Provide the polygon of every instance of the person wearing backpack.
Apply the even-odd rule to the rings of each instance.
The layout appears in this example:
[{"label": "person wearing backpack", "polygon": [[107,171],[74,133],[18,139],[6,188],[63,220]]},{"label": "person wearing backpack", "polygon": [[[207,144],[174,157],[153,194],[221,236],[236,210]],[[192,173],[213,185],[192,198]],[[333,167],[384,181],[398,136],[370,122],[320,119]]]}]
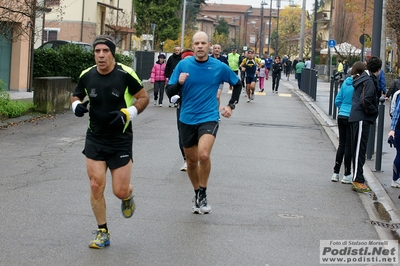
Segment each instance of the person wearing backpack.
[{"label": "person wearing backpack", "polygon": [[353,177],[351,174],[351,130],[349,121],[350,111],[352,107],[352,99],[354,91],[353,82],[355,80],[367,69],[364,63],[359,61],[355,63],[351,71],[351,76],[347,77],[343,83],[335,99],[335,105],[339,110],[337,120],[338,129],[339,133],[339,143],[335,159],[334,172],[331,178],[331,182],[339,182],[340,173],[340,169],[344,158],[344,175],[341,181],[344,184],[352,184]]}]

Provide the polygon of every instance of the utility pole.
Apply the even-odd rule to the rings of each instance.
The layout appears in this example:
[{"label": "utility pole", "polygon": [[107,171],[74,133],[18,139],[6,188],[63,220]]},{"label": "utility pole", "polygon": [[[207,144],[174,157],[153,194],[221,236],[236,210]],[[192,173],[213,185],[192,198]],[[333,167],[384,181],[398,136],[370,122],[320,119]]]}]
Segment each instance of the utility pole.
[{"label": "utility pole", "polygon": [[302,7],[301,25],[300,36],[300,48],[299,55],[301,61],[303,59],[304,49],[304,37],[305,25],[306,7],[306,0],[303,0]]},{"label": "utility pole", "polygon": [[[380,53],[380,57],[382,61],[382,70],[386,71],[386,40],[387,42],[386,35],[387,37],[386,30],[386,26],[385,28],[386,22],[386,8],[384,8],[382,11],[382,16],[381,37],[381,44]],[[386,4],[387,0],[383,0],[383,7],[387,7],[386,6]]]},{"label": "utility pole", "polygon": [[268,53],[267,51],[268,56],[270,56],[270,52],[271,38],[271,33],[272,17],[272,0],[270,0],[270,4],[269,17],[269,23],[268,40]]},{"label": "utility pole", "polygon": [[[328,45],[328,59],[329,57],[328,65],[328,69],[329,77],[331,77],[333,73],[332,62],[332,58],[331,49]],[[329,39],[332,39],[332,22],[333,20],[332,15],[333,11],[332,13],[334,2],[334,0],[331,1],[330,13],[329,30]]]},{"label": "utility pole", "polygon": [[263,1],[261,3],[261,19],[260,34],[259,51],[260,57],[263,53],[264,55],[264,43],[265,45],[264,36],[264,5],[266,5],[268,4]]},{"label": "utility pole", "polygon": [[311,64],[311,68],[314,68],[315,66],[316,41],[317,31],[317,16],[318,4],[318,0],[315,0],[314,9],[314,16],[313,29],[312,46],[312,55]]},{"label": "utility pole", "polygon": [[382,25],[382,21],[383,5],[383,1],[374,1],[373,25],[372,38],[372,44],[371,55],[374,56],[380,56],[380,51],[381,41],[382,35],[381,37]]},{"label": "utility pole", "polygon": [[364,57],[365,49],[365,26],[366,14],[367,0],[364,0],[364,8],[363,19],[362,36],[362,41],[361,58],[361,62],[363,62],[365,61]]},{"label": "utility pole", "polygon": [[276,41],[275,56],[279,55],[278,54],[278,52],[279,46],[278,48],[279,42],[279,18],[280,8],[280,4],[281,0],[277,0],[277,9],[278,7],[277,19],[276,36]]}]

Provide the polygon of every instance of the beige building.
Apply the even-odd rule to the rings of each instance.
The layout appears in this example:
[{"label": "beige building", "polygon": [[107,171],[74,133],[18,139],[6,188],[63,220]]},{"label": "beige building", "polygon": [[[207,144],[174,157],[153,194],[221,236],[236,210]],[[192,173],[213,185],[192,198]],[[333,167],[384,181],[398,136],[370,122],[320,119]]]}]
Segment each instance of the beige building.
[{"label": "beige building", "polygon": [[131,0],[101,0],[97,1],[85,0],[32,0],[30,4],[25,1],[10,1],[2,3],[5,9],[0,9],[0,53],[0,78],[5,84],[5,89],[13,91],[28,91],[32,88],[33,50],[38,47],[44,42],[51,40],[68,40],[92,43],[96,35],[103,34],[110,34],[116,37],[118,49],[122,51],[133,49],[132,37],[134,33],[132,29],[133,19],[133,5]]},{"label": "beige building", "polygon": [[46,15],[43,41],[59,39],[64,40],[79,41],[91,44],[96,36],[100,34],[109,34],[115,36],[117,43],[117,47],[121,50],[130,50],[131,46],[131,37],[134,32],[132,28],[133,22],[133,3],[129,0],[102,0],[98,1],[84,0],[63,0],[60,7],[60,1],[57,8],[61,9],[63,14],[61,19],[58,13],[54,12]]}]

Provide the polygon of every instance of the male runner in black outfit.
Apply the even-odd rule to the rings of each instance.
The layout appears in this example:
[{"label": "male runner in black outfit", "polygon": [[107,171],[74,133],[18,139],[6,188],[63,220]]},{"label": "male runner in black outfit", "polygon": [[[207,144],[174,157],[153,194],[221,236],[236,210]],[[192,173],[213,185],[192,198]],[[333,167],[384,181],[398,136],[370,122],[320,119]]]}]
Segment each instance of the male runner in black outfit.
[{"label": "male runner in black outfit", "polygon": [[[86,156],[87,173],[90,180],[91,196],[90,195],[91,206],[98,225],[95,239],[90,242],[89,248],[104,248],[110,244],[110,235],[107,227],[106,214],[106,205],[104,194],[107,168],[109,168],[112,176],[112,187],[114,195],[122,200],[121,210],[124,217],[130,218],[136,210],[132,194],[134,188],[130,182],[133,162],[132,149],[132,126],[130,121],[145,109],[149,102],[149,97],[136,73],[130,68],[115,61],[115,41],[113,37],[106,35],[101,35],[95,38],[93,46],[96,65],[87,69],[82,72],[77,86],[71,98],[72,110],[76,116],[81,117],[88,112],[90,118],[83,152]],[[82,102],[87,95],[89,100]],[[134,97],[137,101],[132,105]],[[90,109],[86,108],[90,102]]]}]

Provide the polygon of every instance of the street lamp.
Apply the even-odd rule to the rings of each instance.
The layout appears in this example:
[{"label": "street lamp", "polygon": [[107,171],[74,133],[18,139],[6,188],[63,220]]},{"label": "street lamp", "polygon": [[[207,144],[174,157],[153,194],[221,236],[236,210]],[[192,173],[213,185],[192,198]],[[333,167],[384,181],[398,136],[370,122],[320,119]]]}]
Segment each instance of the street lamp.
[{"label": "street lamp", "polygon": [[186,12],[186,0],[184,0],[183,5],[182,23],[182,25],[181,32],[182,30],[181,37],[181,48],[183,51],[184,47],[184,43],[185,29]]},{"label": "street lamp", "polygon": [[[237,41],[238,43],[237,47],[239,47],[240,49],[241,41],[241,17],[242,19],[241,14],[240,16],[233,18],[233,22],[235,23],[235,45]],[[239,20],[239,25],[236,25],[236,21]],[[237,32],[238,30],[238,34]]]},{"label": "street lamp", "polygon": [[248,18],[248,14],[253,12],[252,9],[252,7],[250,7],[247,11],[246,9],[245,16],[245,23],[244,21],[245,27],[244,38],[245,38],[244,42],[244,46],[247,46],[247,28]]},{"label": "street lamp", "polygon": [[301,23],[300,38],[300,48],[299,55],[301,61],[303,59],[304,49],[304,40],[305,24],[306,6],[306,0],[303,0],[302,7]]},{"label": "street lamp", "polygon": [[156,26],[156,24],[155,23],[151,23],[150,26],[151,26],[152,34],[152,51],[154,51],[154,34]]},{"label": "street lamp", "polygon": [[[259,47],[260,51],[259,50],[260,57],[264,52],[264,46],[265,42],[263,34],[264,28],[264,5],[266,5],[268,4],[263,1],[261,3],[261,18],[260,35],[260,43]],[[269,46],[269,43],[268,44]]]}]

